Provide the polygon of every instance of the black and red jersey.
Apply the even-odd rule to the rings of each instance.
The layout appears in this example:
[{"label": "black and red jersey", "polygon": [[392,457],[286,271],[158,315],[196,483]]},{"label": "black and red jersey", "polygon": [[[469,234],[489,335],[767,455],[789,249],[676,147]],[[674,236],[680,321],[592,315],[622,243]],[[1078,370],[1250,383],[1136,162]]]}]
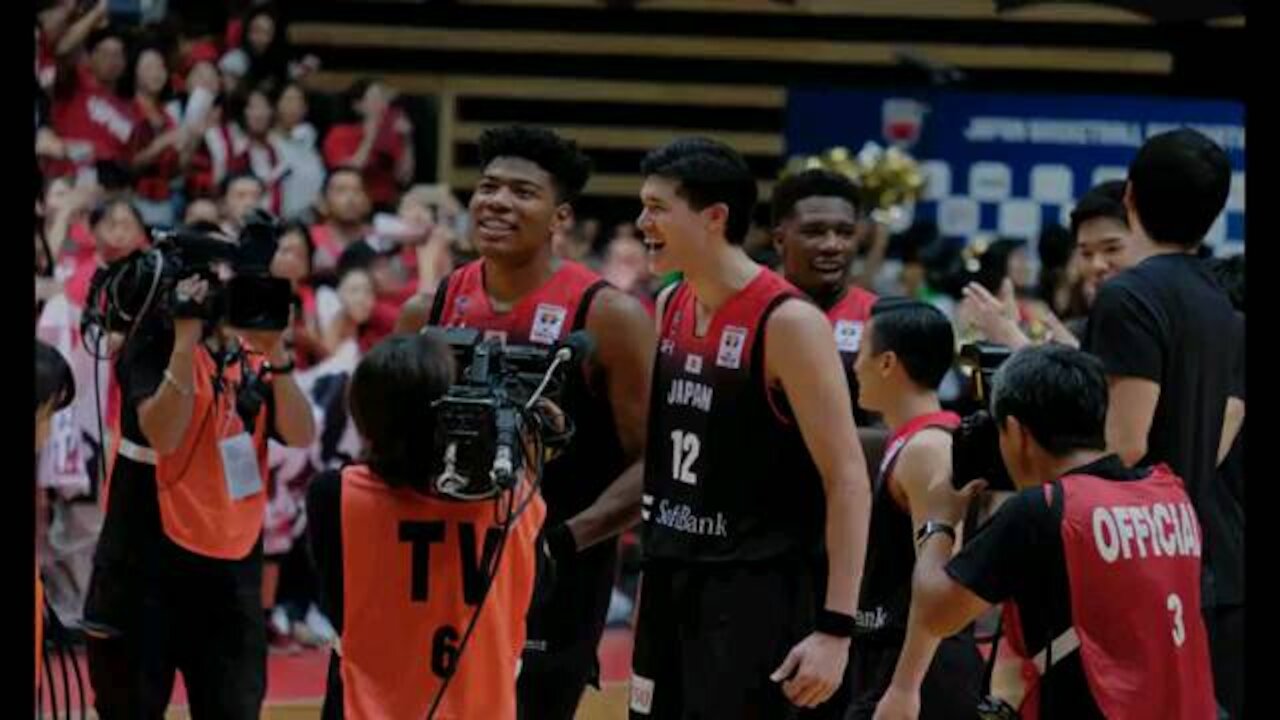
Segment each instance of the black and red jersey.
[{"label": "black and red jersey", "polygon": [[894,431],[890,437],[873,488],[867,551],[856,619],[856,630],[861,635],[880,635],[901,637],[905,634],[910,604],[912,575],[915,561],[914,530],[910,513],[896,502],[890,488],[894,468],[903,449],[919,433],[932,427],[952,431],[960,424],[959,415],[949,412],[936,412],[918,416]]},{"label": "black and red jersey", "polygon": [[[485,261],[481,259],[458,268],[440,284],[428,319],[431,325],[475,328],[502,339],[505,344],[553,346],[565,340],[571,332],[585,328],[589,309],[597,293],[609,284],[582,264],[563,260],[550,279],[539,288],[520,299],[508,312],[495,311],[484,286]],[[562,391],[561,405],[577,429],[566,451],[546,465],[541,490],[547,504],[547,527],[562,523],[590,506],[627,466],[605,387],[594,387],[590,358],[582,373],[571,374]],[[604,626],[616,565],[616,541],[599,543],[558,564],[553,594],[545,607],[535,607],[529,617],[529,641],[532,647],[548,651],[581,646],[593,653]]]},{"label": "black and red jersey", "polygon": [[693,562],[753,561],[771,559],[794,552],[811,553],[822,548],[825,506],[821,479],[805,447],[799,428],[787,413],[783,393],[768,388],[764,357],[766,324],[772,312],[786,300],[802,297],[795,288],[769,269],[762,269],[755,278],[715,312],[704,335],[696,334],[696,300],[691,287],[682,283],[669,295],[664,311],[652,390],[642,511],[645,553],[649,558]]}]

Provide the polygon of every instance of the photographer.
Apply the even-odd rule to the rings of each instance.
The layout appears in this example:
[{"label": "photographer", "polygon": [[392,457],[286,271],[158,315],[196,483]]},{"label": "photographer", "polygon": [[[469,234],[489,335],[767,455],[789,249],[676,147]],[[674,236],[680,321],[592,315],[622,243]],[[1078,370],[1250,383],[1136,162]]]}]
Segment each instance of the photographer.
[{"label": "photographer", "polygon": [[[265,691],[266,637],[260,597],[262,578],[261,533],[264,520],[267,436],[296,447],[309,444],[315,432],[310,406],[290,375],[292,366],[278,330],[234,331],[212,296],[226,293],[232,318],[237,296],[222,283],[233,271],[223,263],[182,263],[178,250],[135,255],[110,270],[121,282],[112,284],[106,318],[126,312],[133,318],[115,369],[122,390],[121,438],[110,481],[106,515],[85,610],[89,671],[100,718],[161,718],[171,695],[176,670],[182,671],[193,716],[257,719]],[[140,278],[143,289],[165,285],[161,271],[149,272],[148,258],[161,268],[177,263],[184,278],[156,294],[164,300],[127,308],[110,306],[131,295],[124,281]],[[262,250],[263,273],[272,253]],[[218,247],[218,239],[204,238],[205,245]]]},{"label": "photographer", "polygon": [[[922,505],[912,595],[910,628],[938,639],[959,631],[996,603],[1004,603],[1004,631],[1016,653],[1031,658],[1040,676],[1024,697],[1021,715],[1043,719],[1122,718],[1129,720],[1202,719],[1216,717],[1206,634],[1200,611],[1201,532],[1182,481],[1164,465],[1132,469],[1106,450],[1107,384],[1102,364],[1091,356],[1062,346],[1050,345],[1021,349],[996,372],[992,405],[1003,460],[1020,491],[952,558],[956,528],[983,481],[972,481],[957,492],[951,483],[932,483]],[[1016,717],[1007,705],[995,717]]]},{"label": "photographer", "polygon": [[[351,414],[365,445],[365,462],[318,476],[308,494],[309,540],[320,577],[326,613],[342,637],[331,661],[323,719],[426,718],[445,680],[452,677],[439,702],[439,717],[513,719],[516,713],[516,676],[525,639],[525,617],[532,596],[537,564],[537,538],[546,509],[528,480],[518,483],[507,503],[528,506],[505,526],[498,524],[493,501],[462,502],[437,494],[431,483],[441,450],[432,440],[438,422],[436,404],[452,384],[456,367],[447,347],[431,335],[394,335],[375,346],[355,370],[350,391]],[[473,617],[477,618],[470,638],[466,634]]]}]

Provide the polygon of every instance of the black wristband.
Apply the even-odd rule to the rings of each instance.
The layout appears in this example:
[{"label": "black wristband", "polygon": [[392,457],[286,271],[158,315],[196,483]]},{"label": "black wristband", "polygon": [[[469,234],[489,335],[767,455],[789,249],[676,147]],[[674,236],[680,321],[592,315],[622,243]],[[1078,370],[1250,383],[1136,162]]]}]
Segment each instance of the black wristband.
[{"label": "black wristband", "polygon": [[296,367],[295,362],[291,359],[286,363],[278,366],[268,363],[264,363],[263,368],[266,374],[273,376],[287,375],[293,372]]},{"label": "black wristband", "polygon": [[827,635],[840,638],[852,638],[855,622],[854,618],[845,614],[829,610],[824,608],[817,613],[815,624],[815,631]]},{"label": "black wristband", "polygon": [[576,554],[578,550],[575,540],[566,523],[561,523],[546,530],[545,541],[552,557],[558,559],[570,557]]}]

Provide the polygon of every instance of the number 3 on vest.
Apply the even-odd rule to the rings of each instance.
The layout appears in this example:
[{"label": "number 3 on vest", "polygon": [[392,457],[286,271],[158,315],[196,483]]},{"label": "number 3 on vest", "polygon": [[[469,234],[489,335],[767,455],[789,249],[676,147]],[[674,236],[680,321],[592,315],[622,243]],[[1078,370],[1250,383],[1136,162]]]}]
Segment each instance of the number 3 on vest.
[{"label": "number 3 on vest", "polygon": [[1173,614],[1173,623],[1172,636],[1176,647],[1180,647],[1185,643],[1186,636],[1183,618],[1183,605],[1179,596],[1175,593],[1168,596],[1166,602],[1167,610]]},{"label": "number 3 on vest", "polygon": [[673,452],[673,478],[694,486],[697,482],[697,475],[690,469],[700,453],[700,441],[697,435],[678,430],[671,432]]}]

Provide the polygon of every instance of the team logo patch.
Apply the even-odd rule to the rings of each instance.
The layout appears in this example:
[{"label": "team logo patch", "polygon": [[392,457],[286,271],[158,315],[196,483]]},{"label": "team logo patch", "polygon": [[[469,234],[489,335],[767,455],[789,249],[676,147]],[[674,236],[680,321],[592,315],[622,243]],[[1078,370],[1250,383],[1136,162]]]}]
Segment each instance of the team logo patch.
[{"label": "team logo patch", "polygon": [[558,341],[567,315],[567,309],[561,306],[544,304],[539,304],[536,308],[530,335],[531,341],[550,345]]},{"label": "team logo patch", "polygon": [[685,372],[692,374],[701,374],[703,362],[701,355],[690,354],[686,357],[685,368]]},{"label": "team logo patch", "polygon": [[635,712],[647,715],[651,712],[655,687],[654,681],[632,673],[630,695],[630,709]]},{"label": "team logo patch", "polygon": [[484,333],[484,341],[487,342],[490,340],[496,339],[504,348],[507,343],[507,332],[502,330],[486,330]]},{"label": "team logo patch", "polygon": [[661,354],[668,355],[672,354],[674,352],[675,344],[675,340],[668,338],[661,340],[660,349]]},{"label": "team logo patch", "polygon": [[727,326],[722,330],[716,362],[717,366],[733,369],[738,369],[741,364],[741,360],[747,334],[747,329],[736,326]]},{"label": "team logo patch", "polygon": [[839,351],[847,353],[858,352],[863,328],[863,323],[859,321],[838,320],[835,327],[834,335]]}]

